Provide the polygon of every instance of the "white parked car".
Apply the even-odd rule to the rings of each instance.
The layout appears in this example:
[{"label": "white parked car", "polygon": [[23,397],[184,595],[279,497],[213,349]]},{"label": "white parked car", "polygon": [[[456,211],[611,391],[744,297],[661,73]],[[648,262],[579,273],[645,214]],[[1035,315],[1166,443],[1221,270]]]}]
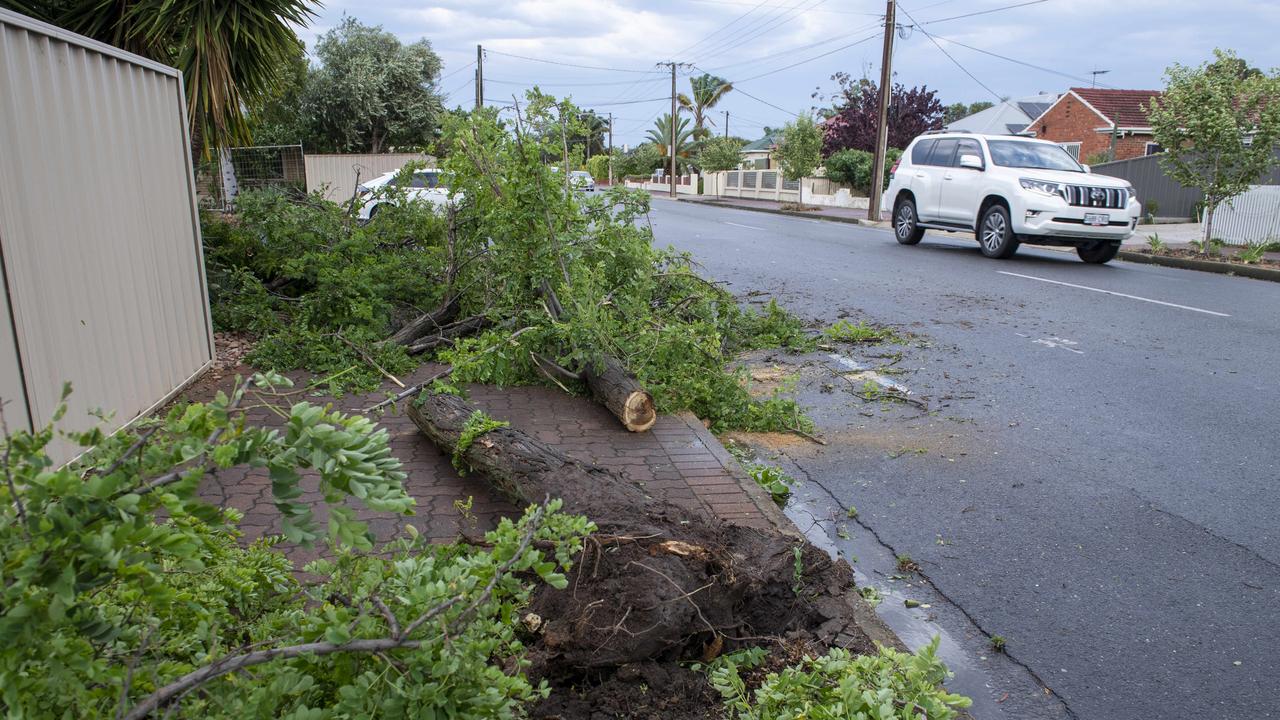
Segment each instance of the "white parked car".
[{"label": "white parked car", "polygon": [[572,171],[570,174],[570,183],[576,189],[594,193],[596,187],[594,179],[590,173],[586,171]]},{"label": "white parked car", "polygon": [[398,200],[399,193],[392,192],[391,188],[403,189],[406,201],[426,202],[438,208],[443,208],[457,199],[441,182],[442,172],[435,168],[423,168],[414,171],[408,176],[406,185],[397,185],[404,180],[396,180],[401,171],[389,172],[359,185],[357,202],[361,205],[357,215],[360,220],[368,221],[377,214],[380,205]]},{"label": "white parked car", "polygon": [[[590,192],[594,192],[596,188],[594,179],[590,173],[582,170],[569,172],[569,180],[570,186],[577,190]],[[556,166],[550,166],[551,173],[560,173],[560,168]]]},{"label": "white parked car", "polygon": [[915,138],[892,169],[890,185],[883,196],[882,211],[892,210],[892,225],[897,241],[908,246],[919,242],[927,229],[974,233],[984,255],[994,258],[1010,258],[1021,243],[1075,247],[1080,258],[1087,263],[1106,263],[1115,257],[1122,241],[1133,234],[1142,210],[1133,188],[1126,180],[1093,174],[1056,143],[1029,138],[958,133],[936,133]]}]

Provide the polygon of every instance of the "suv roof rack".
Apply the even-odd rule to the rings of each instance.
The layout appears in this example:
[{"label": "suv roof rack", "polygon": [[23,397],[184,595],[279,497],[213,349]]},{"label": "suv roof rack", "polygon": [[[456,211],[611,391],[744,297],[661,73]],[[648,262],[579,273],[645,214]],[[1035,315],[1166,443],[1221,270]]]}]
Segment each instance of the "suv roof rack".
[{"label": "suv roof rack", "polygon": [[930,130],[926,131],[921,135],[948,134],[959,134],[974,135],[978,134],[971,131],[963,130],[956,130],[938,129],[936,130]]}]

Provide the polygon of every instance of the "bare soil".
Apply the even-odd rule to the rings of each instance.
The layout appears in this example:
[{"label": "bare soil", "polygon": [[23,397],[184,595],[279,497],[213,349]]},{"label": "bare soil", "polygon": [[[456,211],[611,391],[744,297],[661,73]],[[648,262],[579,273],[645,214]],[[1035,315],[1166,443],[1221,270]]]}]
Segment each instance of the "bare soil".
[{"label": "bare soil", "polygon": [[1280,252],[1266,252],[1262,259],[1253,263],[1246,263],[1236,257],[1241,248],[1231,247],[1223,247],[1220,254],[1207,256],[1193,249],[1187,248],[1169,248],[1158,252],[1154,252],[1148,248],[1138,248],[1134,251],[1148,255],[1157,255],[1198,260],[1205,260],[1236,265],[1248,265],[1280,269]]}]

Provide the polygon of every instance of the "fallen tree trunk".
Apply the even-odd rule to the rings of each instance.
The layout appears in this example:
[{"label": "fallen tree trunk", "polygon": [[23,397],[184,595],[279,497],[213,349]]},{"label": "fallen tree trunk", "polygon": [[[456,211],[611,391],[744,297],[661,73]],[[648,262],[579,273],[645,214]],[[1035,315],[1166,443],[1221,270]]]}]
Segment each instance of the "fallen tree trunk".
[{"label": "fallen tree trunk", "polygon": [[[475,439],[461,458],[503,495],[518,503],[535,503],[548,496],[564,500],[564,512],[588,516],[599,528],[568,575],[570,590],[538,589],[529,609],[545,620],[530,652],[534,676],[560,678],[650,660],[708,659],[735,647],[761,644],[782,636],[866,652],[874,646],[859,624],[872,612],[850,596],[854,587],[852,570],[844,561],[833,562],[827,553],[796,537],[723,523],[696,501],[685,507],[655,496],[610,471],[582,463],[519,430],[498,428]],[[425,393],[405,407],[414,424],[443,451],[451,454],[474,407],[455,396]]]},{"label": "fallen tree trunk", "polygon": [[581,373],[594,397],[618,417],[626,429],[633,432],[642,432],[651,428],[657,420],[655,405],[652,395],[646,391],[616,358],[605,356],[599,373],[592,368],[585,368]]},{"label": "fallen tree trunk", "polygon": [[[601,370],[597,373],[594,368],[585,368],[578,373],[586,382],[594,398],[611,411],[622,423],[627,430],[634,432],[643,432],[651,428],[656,422],[656,408],[652,395],[645,390],[618,359],[606,354],[602,359]],[[564,313],[563,307],[550,283],[543,281],[540,290],[548,312],[554,320],[560,321]]]},{"label": "fallen tree trunk", "polygon": [[458,338],[484,328],[492,324],[490,320],[484,315],[476,315],[451,323],[440,328],[436,334],[421,338],[408,345],[407,352],[415,355],[451,342]]},{"label": "fallen tree trunk", "polygon": [[387,341],[402,345],[410,345],[432,331],[438,331],[453,320],[459,312],[460,306],[458,297],[449,297],[439,307],[407,323],[393,334]]}]

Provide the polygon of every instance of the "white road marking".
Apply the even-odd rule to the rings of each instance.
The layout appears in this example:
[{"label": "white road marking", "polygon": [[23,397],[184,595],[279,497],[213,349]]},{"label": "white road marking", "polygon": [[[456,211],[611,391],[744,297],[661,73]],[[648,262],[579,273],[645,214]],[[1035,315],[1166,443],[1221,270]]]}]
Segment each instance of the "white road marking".
[{"label": "white road marking", "polygon": [[1033,280],[1121,297],[1185,310],[1221,317],[1231,317],[1231,315],[1214,311],[1168,302],[1097,288],[1028,275],[1003,271],[997,271],[999,274]]},{"label": "white road marking", "polygon": [[1078,354],[1085,354],[1084,351],[1075,349],[1069,346],[1078,344],[1078,342],[1056,337],[1049,338],[1043,338],[1032,341],[1035,344],[1039,344],[1051,348],[1060,348]]},{"label": "white road marking", "polygon": [[868,379],[886,389],[897,392],[903,395],[911,395],[910,390],[905,386],[865,367],[848,357],[840,354],[832,353],[827,356],[855,373],[857,377]]},{"label": "white road marking", "polygon": [[738,227],[755,230],[763,231],[766,229],[758,227],[742,224],[726,221],[721,221],[725,224]]}]

